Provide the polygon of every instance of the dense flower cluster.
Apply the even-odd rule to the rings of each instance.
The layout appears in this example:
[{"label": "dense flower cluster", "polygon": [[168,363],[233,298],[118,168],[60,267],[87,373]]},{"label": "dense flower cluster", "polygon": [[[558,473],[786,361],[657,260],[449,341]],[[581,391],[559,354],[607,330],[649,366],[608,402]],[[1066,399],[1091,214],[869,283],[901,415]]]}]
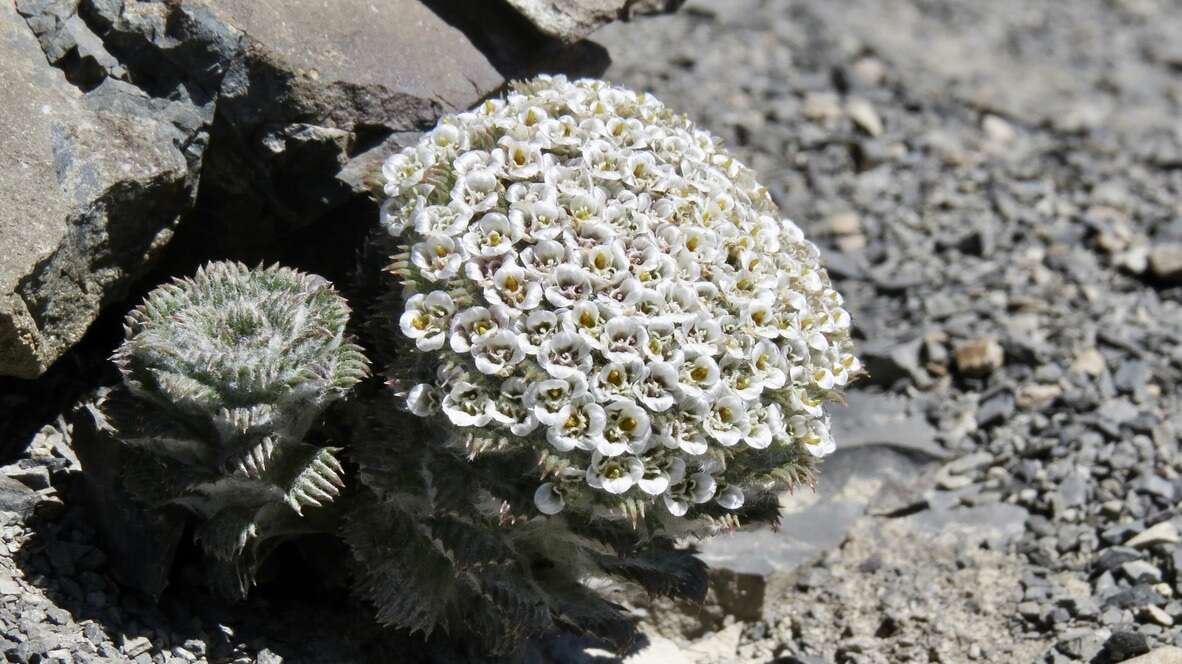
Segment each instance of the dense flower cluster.
[{"label": "dense flower cluster", "polygon": [[534,497],[538,510],[551,515],[574,503],[589,508],[627,495],[661,502],[674,517],[707,500],[735,510],[744,503],[744,478],[727,472],[743,454],[797,444],[822,457],[835,447],[822,406],[861,370],[851,350],[849,316],[818,262],[818,251],[792,222],[781,218],[764,187],[708,134],[651,97],[596,81],[542,77],[470,112],[446,117],[416,145],[390,157],[383,166],[385,194],[381,224],[406,244],[392,267],[406,285],[401,330],[412,341],[425,376],[407,394],[408,409],[457,430],[484,430],[565,458],[561,470],[541,482]]}]

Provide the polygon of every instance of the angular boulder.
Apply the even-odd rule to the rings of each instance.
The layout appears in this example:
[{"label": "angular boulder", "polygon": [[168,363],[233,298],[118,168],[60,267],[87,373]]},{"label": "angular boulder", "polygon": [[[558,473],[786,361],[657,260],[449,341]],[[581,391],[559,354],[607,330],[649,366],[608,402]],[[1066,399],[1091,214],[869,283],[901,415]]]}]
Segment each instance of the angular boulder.
[{"label": "angular boulder", "polygon": [[510,5],[528,19],[538,31],[551,38],[572,44],[585,37],[601,26],[619,19],[628,19],[637,15],[671,12],[683,4],[685,0],[507,0]]},{"label": "angular boulder", "polygon": [[69,82],[61,70],[50,67],[36,36],[10,2],[0,3],[0,88],[0,112],[6,120],[0,136],[0,236],[0,376],[38,377],[64,351],[80,338],[103,306],[126,295],[127,289],[169,240],[181,213],[191,205],[197,181],[181,147],[195,136],[171,121],[169,101],[154,101],[134,88],[87,95]]},{"label": "angular boulder", "polygon": [[[380,156],[413,140],[442,114],[472,106],[510,81],[544,71],[597,74],[609,63],[602,48],[577,40],[569,30],[557,41],[506,4],[439,0],[287,0],[279,4],[246,0],[19,0],[0,4],[4,128],[0,128],[0,193],[6,197],[0,226],[0,375],[35,379],[84,335],[103,308],[124,301],[132,290],[169,275],[151,270],[167,254],[169,272],[184,271],[211,257],[295,261],[331,256],[346,263],[374,217],[366,199],[365,180]],[[618,9],[593,19],[599,22],[622,15]]]}]

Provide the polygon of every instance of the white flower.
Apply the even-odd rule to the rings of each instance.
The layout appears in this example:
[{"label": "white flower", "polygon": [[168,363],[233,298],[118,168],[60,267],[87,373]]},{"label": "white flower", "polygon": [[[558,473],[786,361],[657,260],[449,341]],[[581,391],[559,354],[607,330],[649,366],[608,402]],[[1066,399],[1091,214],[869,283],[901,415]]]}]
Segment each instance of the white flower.
[{"label": "white flower", "polygon": [[565,499],[564,492],[559,485],[552,482],[545,482],[538,487],[534,495],[534,501],[536,506],[540,512],[548,516],[557,514],[563,510],[566,504]]},{"label": "white flower", "polygon": [[759,399],[764,388],[763,384],[753,371],[750,362],[728,355],[723,357],[719,365],[721,379],[726,388],[732,391],[745,401],[755,401]]},{"label": "white flower", "polygon": [[424,146],[416,146],[404,150],[389,157],[382,166],[382,175],[386,183],[386,194],[393,197],[399,196],[420,184],[423,180],[427,169],[435,164],[435,152]]},{"label": "white flower", "polygon": [[528,355],[535,355],[543,343],[553,335],[558,329],[559,323],[557,315],[550,311],[542,309],[535,309],[526,316],[523,328],[519,336],[523,350]]},{"label": "white flower", "polygon": [[714,402],[711,413],[704,422],[704,428],[709,435],[723,445],[729,447],[738,443],[746,436],[750,429],[749,419],[745,403],[735,394],[726,394]]},{"label": "white flower", "polygon": [[810,453],[817,457],[822,457],[834,452],[835,444],[830,432],[828,424],[824,419],[818,418],[810,419],[797,415],[789,418],[789,429],[794,437],[801,442]]},{"label": "white flower", "polygon": [[644,493],[655,496],[663,494],[672,484],[682,481],[685,473],[685,461],[679,456],[669,456],[659,457],[654,455],[646,457],[642,476],[637,482],[638,486]]},{"label": "white flower", "polygon": [[749,419],[749,429],[744,439],[748,446],[753,449],[764,449],[770,446],[777,435],[784,430],[782,410],[778,404],[774,403],[750,405],[748,411]]},{"label": "white flower", "polygon": [[716,494],[715,500],[719,505],[727,509],[734,510],[741,508],[745,502],[745,495],[741,488],[733,485],[728,485]]},{"label": "white flower", "polygon": [[441,348],[446,338],[448,326],[455,307],[451,297],[443,291],[433,291],[426,294],[415,294],[407,300],[404,312],[400,319],[400,328],[407,337],[415,340],[419,350],[427,351]]},{"label": "white flower", "polygon": [[546,300],[552,305],[559,308],[570,307],[576,303],[586,300],[593,290],[590,275],[583,269],[575,265],[563,264],[555,269],[549,283],[545,289]]},{"label": "white flower", "polygon": [[509,320],[506,307],[495,305],[489,308],[479,306],[466,308],[454,316],[451,323],[449,342],[452,350],[458,353],[468,352],[474,344],[494,333],[507,327]]},{"label": "white flower", "polygon": [[562,314],[561,319],[562,328],[567,332],[579,335],[592,347],[599,348],[604,320],[600,307],[596,302],[579,302]]},{"label": "white flower", "polygon": [[441,235],[432,235],[426,237],[424,241],[415,244],[411,250],[411,261],[418,268],[421,275],[430,281],[440,281],[449,279],[458,275],[464,257],[457,251],[458,247],[452,238]]},{"label": "white flower", "polygon": [[630,456],[606,456],[595,451],[586,472],[586,483],[593,488],[599,488],[611,494],[623,494],[633,487],[643,476],[644,468],[643,464],[638,458]]},{"label": "white flower", "polygon": [[679,482],[673,484],[663,496],[666,507],[673,516],[684,516],[692,504],[700,504],[709,501],[714,495],[716,488],[716,482],[712,476],[705,472],[697,472]]},{"label": "white flower", "polygon": [[647,342],[647,333],[644,326],[638,319],[630,317],[617,317],[608,321],[604,328],[601,338],[601,346],[604,357],[610,362],[623,363],[642,360],[643,350]]},{"label": "white flower", "polygon": [[655,440],[667,448],[678,449],[692,456],[704,455],[708,450],[708,445],[703,428],[704,423],[711,411],[710,404],[702,397],[682,396],[673,409],[664,413],[657,420],[656,430],[653,436]]},{"label": "white flower", "polygon": [[525,353],[516,334],[508,330],[500,330],[474,343],[471,350],[477,369],[482,373],[490,375],[500,375],[520,363],[525,357]]},{"label": "white flower", "polygon": [[525,311],[537,307],[542,298],[542,287],[527,274],[523,268],[506,262],[494,272],[492,283],[484,289],[485,297],[492,303],[503,305],[512,309]]},{"label": "white flower", "polygon": [[410,219],[416,233],[422,236],[439,235],[451,237],[463,233],[473,215],[472,209],[457,200],[444,205],[417,206]]},{"label": "white flower", "polygon": [[591,398],[582,398],[569,409],[567,417],[560,422],[556,421],[549,426],[547,432],[547,440],[555,449],[565,452],[576,448],[589,451],[597,449],[602,441],[602,435],[606,422],[605,410]]},{"label": "white flower", "polygon": [[584,163],[592,176],[599,179],[608,180],[619,180],[622,176],[623,165],[620,151],[609,142],[601,140],[592,140],[583,146]]},{"label": "white flower", "polygon": [[463,236],[462,246],[470,255],[488,257],[497,256],[514,251],[514,243],[522,238],[525,230],[505,215],[497,212],[489,212],[481,217]]},{"label": "white flower", "polygon": [[568,251],[565,245],[554,240],[546,239],[541,239],[535,245],[525,248],[520,255],[521,263],[529,273],[540,279],[551,275],[560,267],[573,267],[566,264]]},{"label": "white flower", "polygon": [[648,341],[644,348],[645,356],[650,360],[658,362],[666,362],[675,367],[681,364],[684,359],[684,338],[672,320],[663,318],[649,321],[646,326],[648,336]]},{"label": "white flower", "polygon": [[411,413],[420,417],[426,417],[439,411],[441,397],[437,389],[430,385],[426,384],[416,384],[409,392],[407,396],[407,404]]},{"label": "white flower", "polygon": [[537,355],[539,365],[548,373],[555,378],[566,378],[576,375],[585,375],[592,368],[591,345],[579,335],[564,331],[553,335],[543,343]]},{"label": "white flower", "polygon": [[717,362],[711,357],[707,355],[687,355],[686,360],[679,369],[679,388],[682,393],[691,396],[699,396],[711,389],[718,383],[720,372]]},{"label": "white flower", "polygon": [[813,369],[810,375],[810,381],[818,390],[829,390],[833,388],[836,382],[833,374],[829,369],[822,367],[818,367]]},{"label": "white flower", "polygon": [[742,324],[749,326],[754,333],[764,338],[776,338],[780,333],[775,312],[775,306],[774,297],[769,293],[765,292],[749,302],[744,307],[740,317]]},{"label": "white flower", "polygon": [[823,413],[822,403],[818,400],[811,397],[806,389],[794,386],[787,390],[788,405],[791,413],[803,413],[813,417],[820,417]]},{"label": "white flower", "polygon": [[492,404],[486,391],[479,386],[468,382],[458,382],[442,400],[442,409],[452,423],[459,427],[479,427],[488,424],[491,418]]},{"label": "white flower", "polygon": [[525,403],[531,408],[536,419],[545,425],[550,426],[564,422],[570,415],[573,405],[574,398],[579,395],[580,384],[576,381],[557,379],[549,379],[533,384],[527,393]]},{"label": "white flower", "polygon": [[498,176],[503,165],[504,153],[497,151],[492,152],[472,151],[463,154],[454,161],[453,166],[457,175],[456,182],[451,192],[452,200],[470,208],[475,212],[483,212],[493,209],[498,202],[500,185],[498,181]]},{"label": "white flower", "polygon": [[704,315],[700,315],[685,328],[685,351],[697,355],[718,356],[721,350],[722,330],[719,321]]},{"label": "white flower", "polygon": [[526,396],[528,389],[526,382],[520,378],[511,378],[502,382],[497,397],[493,402],[491,416],[493,420],[507,426],[514,435],[521,436],[528,434],[538,426],[538,422],[532,411],[526,404]]},{"label": "white flower", "polygon": [[598,372],[593,375],[588,388],[596,398],[604,402],[612,401],[617,398],[631,398],[636,392],[640,383],[644,379],[646,368],[642,361],[635,360],[627,362],[611,362],[604,364]]},{"label": "white flower", "polygon": [[784,386],[787,377],[784,366],[785,362],[782,352],[773,342],[765,339],[756,343],[750,354],[751,369],[754,379],[768,389],[778,389]]},{"label": "white flower", "polygon": [[673,406],[677,400],[678,377],[676,369],[671,364],[664,362],[653,362],[647,366],[647,370],[641,382],[636,386],[635,391],[638,399],[645,407],[654,412],[664,412]]},{"label": "white flower", "polygon": [[638,455],[647,449],[651,433],[651,422],[647,412],[629,399],[619,398],[606,405],[605,410],[606,422],[602,440],[598,447],[599,452],[607,456],[617,456],[628,451]]},{"label": "white flower", "polygon": [[669,318],[675,322],[682,323],[695,319],[700,305],[698,296],[694,289],[681,282],[665,281],[658,286],[658,290],[665,299]]},{"label": "white flower", "polygon": [[518,180],[524,180],[535,177],[543,168],[543,154],[539,143],[528,141],[519,140],[507,135],[498,141],[505,154],[505,173],[510,178]]},{"label": "white flower", "polygon": [[629,266],[621,243],[616,241],[594,246],[584,251],[584,264],[585,268],[598,285],[615,284],[629,273]]},{"label": "white flower", "polygon": [[419,200],[408,200],[399,196],[384,201],[380,207],[379,220],[381,226],[392,236],[396,237],[402,235],[411,223],[411,216],[419,204]]}]

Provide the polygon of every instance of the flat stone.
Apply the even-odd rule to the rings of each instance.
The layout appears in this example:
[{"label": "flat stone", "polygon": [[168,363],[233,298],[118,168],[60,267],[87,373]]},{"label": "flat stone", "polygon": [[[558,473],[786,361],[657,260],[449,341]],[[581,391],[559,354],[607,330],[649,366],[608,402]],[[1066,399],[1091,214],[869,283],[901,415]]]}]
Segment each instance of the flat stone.
[{"label": "flat stone", "polygon": [[41,499],[37,493],[24,484],[14,479],[0,475],[0,512],[7,512],[16,513],[21,519],[28,518],[32,513],[34,508]]},{"label": "flat stone", "polygon": [[672,11],[681,5],[685,0],[507,0],[508,4],[523,15],[539,31],[549,37],[567,43],[576,42],[603,25],[621,18],[628,18],[636,15],[660,13]]},{"label": "flat stone", "polygon": [[851,390],[846,396],[846,404],[829,406],[832,433],[840,448],[872,446],[888,446],[910,454],[918,454],[933,461],[948,458],[948,451],[936,442],[937,430],[928,422],[926,417],[911,410],[906,399],[895,395]]},{"label": "flat stone", "polygon": [[746,530],[718,536],[702,542],[700,557],[713,569],[723,569],[734,573],[764,576],[789,572],[821,553],[839,545],[849,530],[867,511],[870,506],[878,504],[884,490],[890,492],[895,485],[905,486],[916,483],[929,462],[925,457],[887,446],[865,446],[841,447],[826,459],[815,491],[804,488],[781,498],[781,527],[776,531],[765,529]]},{"label": "flat stone", "polygon": [[1030,513],[1026,509],[1019,506],[1006,503],[993,503],[971,507],[955,507],[951,509],[922,511],[907,517],[917,528],[934,533],[955,533],[960,541],[968,543],[987,543],[992,547],[999,547],[1021,536],[1025,529],[1025,523]]},{"label": "flat stone", "polygon": [[1162,572],[1153,564],[1143,560],[1132,560],[1121,565],[1121,571],[1132,583],[1136,584],[1147,583],[1152,584],[1160,582],[1162,578]]},{"label": "flat stone", "polygon": [[20,482],[34,490],[42,490],[50,487],[50,473],[47,467],[27,459],[23,459],[15,463],[0,468],[0,474]]},{"label": "flat stone", "polygon": [[889,387],[901,379],[909,378],[919,386],[927,385],[930,381],[920,362],[920,350],[924,340],[920,336],[906,341],[895,341],[888,339],[872,339],[862,346],[860,353],[869,375],[868,379],[871,384]]},{"label": "flat stone", "polygon": [[1122,664],[1182,664],[1182,648],[1170,646],[1165,646],[1139,656],[1129,659],[1123,660]]},{"label": "flat stone", "polygon": [[1172,284],[1182,283],[1182,243],[1171,243],[1158,244],[1149,250],[1149,268],[1153,278]]},{"label": "flat stone", "polygon": [[1107,656],[1107,661],[1114,662],[1122,662],[1149,652],[1150,648],[1147,639],[1144,635],[1127,631],[1118,631],[1113,633],[1105,643],[1101,656]]},{"label": "flat stone", "polygon": [[1182,542],[1182,538],[1173,523],[1169,521],[1163,521],[1139,533],[1125,542],[1125,546],[1140,548],[1149,547],[1160,544],[1173,545]]},{"label": "flat stone", "polygon": [[612,21],[623,12],[629,0],[507,0],[508,4],[523,15],[541,32],[553,38],[568,42],[577,41],[602,25]]},{"label": "flat stone", "polygon": [[954,357],[957,370],[962,375],[979,377],[988,375],[1004,364],[1004,351],[996,339],[989,337],[983,337],[964,342],[955,349]]},{"label": "flat stone", "polygon": [[1151,606],[1144,607],[1140,613],[1143,617],[1152,622],[1167,627],[1173,626],[1174,620],[1166,611],[1159,607],[1150,605]]},{"label": "flat stone", "polygon": [[[282,3],[262,3],[251,0],[189,0],[191,5],[203,7],[266,52],[251,54],[260,63],[265,61],[295,75],[287,88],[275,91],[288,96],[289,112],[295,115],[302,106],[326,118],[335,117],[344,122],[402,123],[406,127],[418,121],[432,123],[439,109],[431,107],[434,99],[448,111],[462,110],[505,81],[493,64],[462,32],[418,0],[392,0],[378,4],[361,0],[339,0],[328,4],[314,0],[294,0]],[[235,77],[256,72],[232,69],[221,93],[232,98],[252,92],[237,86],[251,81]],[[413,104],[421,104],[426,114],[407,113]],[[334,101],[342,103],[338,109],[325,106]]]},{"label": "flat stone", "polygon": [[981,428],[985,428],[1001,424],[1014,414],[1016,407],[1016,398],[1010,390],[1002,390],[987,398],[980,406],[976,416],[977,425]]}]

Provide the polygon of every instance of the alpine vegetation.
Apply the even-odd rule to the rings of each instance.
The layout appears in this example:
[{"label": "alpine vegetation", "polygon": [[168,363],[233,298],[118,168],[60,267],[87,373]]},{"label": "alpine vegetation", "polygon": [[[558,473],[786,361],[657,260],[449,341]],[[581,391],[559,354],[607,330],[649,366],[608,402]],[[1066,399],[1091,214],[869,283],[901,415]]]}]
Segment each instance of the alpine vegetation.
[{"label": "alpine vegetation", "polygon": [[[815,461],[835,448],[823,406],[862,371],[850,340],[850,318],[801,229],[780,214],[765,188],[709,134],[649,96],[596,81],[541,77],[473,110],[444,118],[417,143],[384,162],[381,223],[391,238],[392,306],[381,313],[398,324],[391,382],[418,426],[402,423],[358,449],[363,478],[378,497],[378,506],[354,514],[350,540],[367,571],[362,583],[386,622],[429,631],[435,626],[470,631],[500,646],[559,622],[608,633],[624,620],[581,582],[593,577],[619,576],[668,595],[705,593],[701,564],[672,542],[777,517],[777,492],[812,481]],[[412,587],[432,598],[406,606],[398,587]],[[382,561],[391,546],[418,547],[414,556]]]},{"label": "alpine vegetation", "polygon": [[252,583],[257,566],[280,537],[318,529],[310,513],[333,501],[344,487],[344,473],[335,448],[313,444],[305,438],[325,408],[369,374],[367,359],[345,334],[350,308],[324,278],[277,266],[252,270],[239,263],[209,263],[192,276],[158,287],[125,319],[126,340],[113,356],[123,375],[123,385],[104,402],[103,410],[109,425],[127,448],[126,485],[137,498],[150,506],[181,505],[202,519],[194,534],[212,561],[213,582],[231,596],[242,596]]}]

